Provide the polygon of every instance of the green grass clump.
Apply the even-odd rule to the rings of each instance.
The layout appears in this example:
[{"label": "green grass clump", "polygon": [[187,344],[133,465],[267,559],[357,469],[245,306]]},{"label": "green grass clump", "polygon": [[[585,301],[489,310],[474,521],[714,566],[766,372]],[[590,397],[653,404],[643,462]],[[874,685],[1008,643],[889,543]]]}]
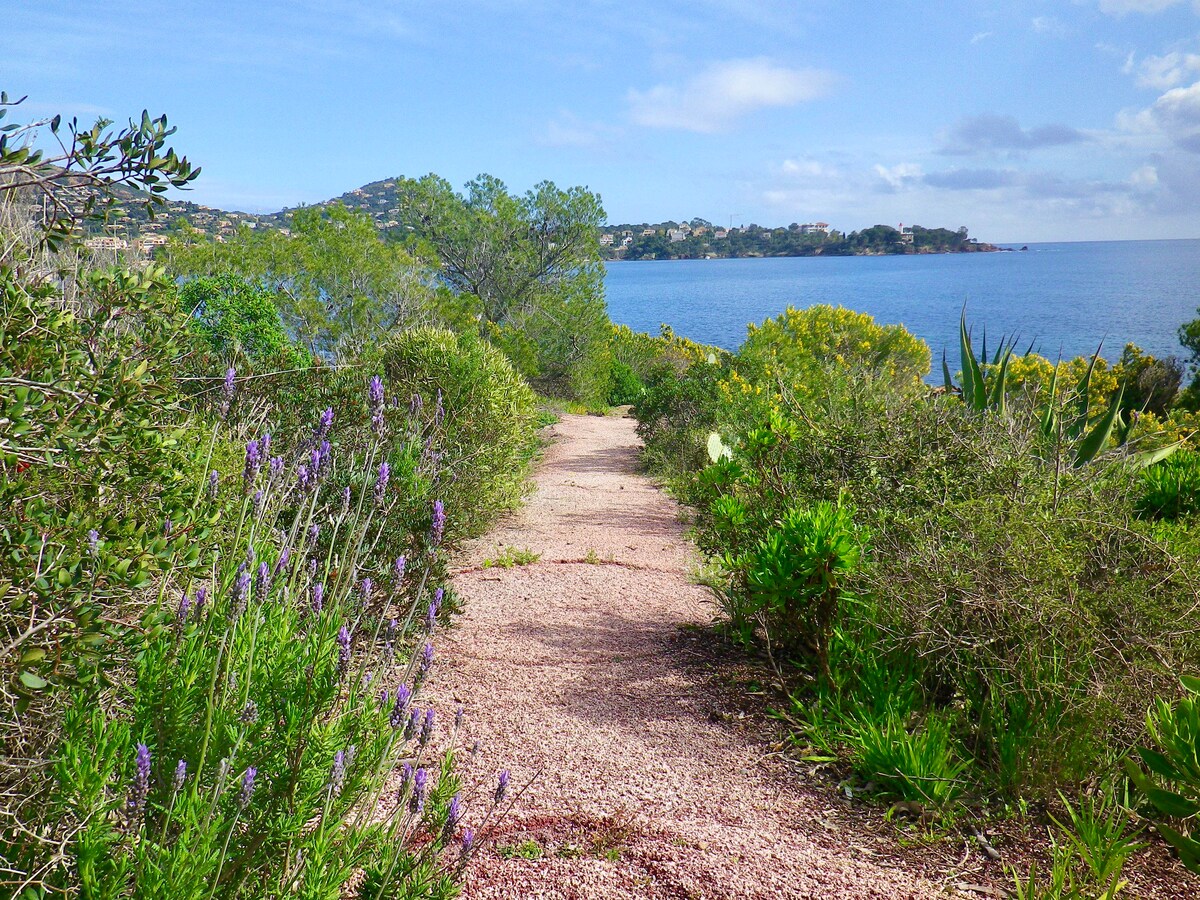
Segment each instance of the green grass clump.
[{"label": "green grass clump", "polygon": [[482,564],[482,568],[501,568],[506,569],[518,566],[532,565],[540,560],[541,555],[526,548],[505,547],[497,557],[485,559]]}]

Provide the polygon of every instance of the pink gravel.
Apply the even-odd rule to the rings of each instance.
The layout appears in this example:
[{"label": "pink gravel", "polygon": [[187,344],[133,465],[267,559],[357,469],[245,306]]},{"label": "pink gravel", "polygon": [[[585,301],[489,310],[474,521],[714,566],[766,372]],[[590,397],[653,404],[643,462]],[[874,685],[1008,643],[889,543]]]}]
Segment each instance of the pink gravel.
[{"label": "pink gravel", "polygon": [[[465,602],[465,614],[441,641],[438,669],[426,695],[444,709],[459,701],[466,708],[465,743],[483,742],[477,772],[513,771],[513,787],[537,777],[496,830],[483,836],[468,874],[466,898],[894,898],[946,896],[946,888],[924,871],[890,861],[877,838],[848,829],[827,789],[815,788],[771,753],[761,736],[732,728],[713,712],[720,704],[682,626],[709,624],[714,614],[707,591],[689,582],[689,551],[675,503],[639,473],[634,422],[629,418],[564,416],[536,474],[537,488],[526,507],[468,550],[453,585]],[[538,563],[504,570],[479,566],[508,546],[542,554]],[[538,859],[514,856],[512,848],[523,845]]]}]

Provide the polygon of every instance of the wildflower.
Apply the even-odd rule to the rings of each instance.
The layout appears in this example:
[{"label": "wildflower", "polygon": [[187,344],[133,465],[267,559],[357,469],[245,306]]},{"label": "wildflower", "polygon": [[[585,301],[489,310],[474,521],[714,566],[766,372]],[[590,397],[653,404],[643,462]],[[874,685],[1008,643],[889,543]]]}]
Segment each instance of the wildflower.
[{"label": "wildflower", "polygon": [[371,411],[371,424],[373,432],[377,435],[382,433],[384,422],[384,389],[382,379],[377,375],[370,380],[368,391],[369,406]]},{"label": "wildflower", "polygon": [[261,467],[261,455],[259,442],[256,440],[250,440],[246,446],[244,468],[243,476],[246,486],[249,487],[257,477]]},{"label": "wildflower", "polygon": [[412,783],[414,775],[414,771],[411,763],[405,762],[402,767],[401,779],[397,794],[397,803],[402,802]]},{"label": "wildflower", "polygon": [[234,589],[234,595],[235,615],[239,615],[245,608],[251,583],[251,577],[243,562],[239,567]]},{"label": "wildflower", "polygon": [[331,770],[329,786],[333,796],[340,796],[344,784],[345,776],[345,753],[339,749],[335,754]]},{"label": "wildflower", "polygon": [[309,559],[309,568],[310,578],[315,578],[318,571],[318,561],[315,556]]},{"label": "wildflower", "polygon": [[313,449],[309,454],[310,471],[315,479],[321,477],[322,473],[322,455],[319,447]]},{"label": "wildflower", "polygon": [[207,588],[201,587],[195,591],[195,604],[197,616],[200,614],[206,602],[207,596]]},{"label": "wildflower", "polygon": [[177,622],[181,625],[185,625],[192,602],[186,591],[182,595],[177,612]]},{"label": "wildflower", "polygon": [[308,533],[310,543],[316,544],[320,534],[320,529],[318,523],[313,523],[310,527]]},{"label": "wildflower", "polygon": [[100,541],[98,532],[95,528],[88,531],[87,537],[89,549],[89,554],[94,557],[98,554]]},{"label": "wildflower", "polygon": [[415,684],[418,686],[423,683],[430,671],[433,663],[434,655],[434,649],[432,643],[427,642],[424,647],[415,678]]},{"label": "wildflower", "polygon": [[461,803],[460,796],[457,792],[452,798],[448,806],[446,819],[443,831],[443,838],[447,839],[451,837],[457,829],[461,816]]},{"label": "wildflower", "polygon": [[384,501],[386,489],[390,473],[390,467],[386,461],[379,466],[377,480],[374,489],[374,499],[376,504],[381,506]]},{"label": "wildflower", "polygon": [[243,776],[241,791],[238,800],[239,807],[244,810],[249,804],[254,791],[257,768],[252,766],[247,768]]},{"label": "wildflower", "polygon": [[426,629],[431,632],[433,631],[436,625],[437,609],[435,603],[431,601],[427,609],[426,624]]},{"label": "wildflower", "polygon": [[185,760],[180,759],[177,764],[174,774],[172,787],[173,793],[177,793],[182,787],[186,777],[187,765]]},{"label": "wildflower", "polygon": [[269,464],[269,470],[272,477],[279,475],[282,471],[284,467],[284,459],[280,456],[271,457]]},{"label": "wildflower", "polygon": [[269,432],[265,432],[259,441],[261,456],[265,459],[270,457],[271,436]]},{"label": "wildflower", "polygon": [[419,742],[421,747],[425,747],[428,743],[432,736],[435,720],[435,711],[432,707],[426,710],[421,730]]},{"label": "wildflower", "polygon": [[209,475],[208,480],[207,496],[210,501],[214,501],[217,499],[219,482],[219,475],[216,470],[212,470]]},{"label": "wildflower", "polygon": [[227,370],[222,387],[222,401],[220,407],[220,417],[223,421],[228,415],[234,395],[235,387],[236,370],[232,366]]},{"label": "wildflower", "polygon": [[332,408],[327,408],[320,414],[319,422],[316,431],[316,436],[318,440],[323,439],[327,436],[332,425],[334,414]]},{"label": "wildflower", "polygon": [[411,712],[403,734],[403,739],[406,741],[410,740],[416,735],[421,716],[421,711],[414,707]]},{"label": "wildflower", "polygon": [[360,583],[359,589],[361,598],[365,601],[369,600],[370,597],[373,590],[373,580],[369,577],[364,577]]},{"label": "wildflower", "polygon": [[347,748],[345,754],[345,764],[348,769],[353,767],[357,754],[357,748],[355,744],[350,744]]},{"label": "wildflower", "polygon": [[336,638],[338,646],[338,676],[343,678],[349,667],[350,662],[351,640],[351,635],[347,626],[343,625],[339,630]]},{"label": "wildflower", "polygon": [[442,422],[444,420],[445,412],[443,401],[443,396],[440,387],[437,391],[434,418],[434,422],[435,426],[439,426]]},{"label": "wildflower", "polygon": [[461,840],[460,859],[460,863],[464,864],[469,858],[472,848],[474,840],[474,831],[470,828],[466,828],[463,832]]},{"label": "wildflower", "polygon": [[406,569],[406,557],[402,555],[395,560],[394,567],[395,578],[397,583],[398,584],[404,580]]},{"label": "wildflower", "polygon": [[445,521],[445,514],[443,502],[438,500],[433,503],[433,513],[430,534],[430,539],[431,545],[435,547],[440,544],[444,533]]},{"label": "wildflower", "polygon": [[360,686],[362,691],[365,693],[372,683],[374,679],[374,672],[370,671],[365,671],[362,677]]},{"label": "wildflower", "polygon": [[259,566],[256,575],[254,587],[254,594],[255,598],[260,604],[265,602],[267,594],[270,588],[270,583],[271,571],[269,565],[264,560]]},{"label": "wildflower", "polygon": [[164,521],[163,530],[163,534],[165,538],[170,538],[172,531],[172,520],[168,518]]},{"label": "wildflower", "polygon": [[247,725],[253,725],[258,721],[259,715],[259,711],[256,702],[252,700],[248,700],[239,716],[239,721]]},{"label": "wildflower", "polygon": [[312,481],[307,466],[300,464],[297,468],[297,486],[301,493],[306,493],[312,485]]},{"label": "wildflower", "polygon": [[349,510],[352,494],[350,486],[346,486],[343,490],[342,497],[342,515],[345,515]]},{"label": "wildflower", "polygon": [[422,411],[423,405],[423,399],[419,393],[414,393],[411,398],[410,403],[410,414],[415,417],[417,415]]},{"label": "wildflower", "polygon": [[394,704],[390,719],[390,724],[393,729],[398,729],[404,722],[404,718],[408,711],[412,696],[412,692],[407,685],[402,683],[398,686]]},{"label": "wildflower", "polygon": [[311,593],[311,605],[314,613],[319,614],[323,608],[323,584],[318,582],[312,586]]},{"label": "wildflower", "polygon": [[498,784],[494,796],[494,801],[498,806],[504,799],[508,790],[510,779],[510,771],[506,769],[500,772],[498,778]]},{"label": "wildflower", "polygon": [[439,612],[444,598],[444,590],[441,586],[434,590],[433,602],[435,613]]},{"label": "wildflower", "polygon": [[426,797],[428,778],[428,774],[424,768],[417,768],[413,777],[413,789],[410,804],[411,811],[418,814],[423,810]]},{"label": "wildflower", "polygon": [[456,708],[455,719],[455,730],[460,729],[462,725],[464,717],[464,709],[461,704]]},{"label": "wildflower", "polygon": [[283,571],[287,567],[290,560],[290,547],[285,547],[282,551],[277,561],[275,568],[275,574],[278,574]]},{"label": "wildflower", "polygon": [[135,760],[135,771],[133,784],[131,788],[128,800],[128,808],[131,819],[139,819],[143,811],[149,791],[149,780],[151,764],[150,753],[146,744],[140,743],[136,747]]},{"label": "wildflower", "polygon": [[255,492],[253,499],[253,510],[256,515],[260,514],[262,510],[264,502],[264,491],[260,489]]}]

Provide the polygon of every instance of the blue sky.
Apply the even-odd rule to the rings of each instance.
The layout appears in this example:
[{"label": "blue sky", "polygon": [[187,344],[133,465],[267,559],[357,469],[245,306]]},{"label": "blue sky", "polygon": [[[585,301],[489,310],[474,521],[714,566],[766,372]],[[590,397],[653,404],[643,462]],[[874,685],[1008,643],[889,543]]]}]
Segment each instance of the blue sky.
[{"label": "blue sky", "polygon": [[435,172],[458,184],[487,171],[521,191],[544,179],[598,191],[613,222],[700,216],[722,224],[826,221],[845,231],[883,222],[967,227],[982,240],[1011,241],[1200,237],[1200,0],[1024,0],[871,4],[800,0],[651,0],[644,2],[457,0],[245,0],[241,2],[0,0],[0,88],[29,98],[24,117],[62,112],[86,118],[165,112],[179,128],[175,145],[205,169],[191,194],[199,202],[257,212],[322,200],[377,178]]}]

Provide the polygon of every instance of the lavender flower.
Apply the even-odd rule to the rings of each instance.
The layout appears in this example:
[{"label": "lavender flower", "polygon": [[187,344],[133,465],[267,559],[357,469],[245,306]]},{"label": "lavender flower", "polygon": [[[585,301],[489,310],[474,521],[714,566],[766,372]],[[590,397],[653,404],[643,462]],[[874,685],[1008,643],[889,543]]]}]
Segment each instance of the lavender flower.
[{"label": "lavender flower", "polygon": [[426,622],[426,630],[432,632],[436,626],[437,610],[435,603],[431,601],[427,609]]},{"label": "lavender flower", "polygon": [[343,489],[342,498],[342,514],[344,515],[349,511],[352,495],[351,488],[347,486]]},{"label": "lavender flower", "polygon": [[395,560],[394,567],[395,579],[398,584],[402,582],[405,576],[406,568],[406,557],[402,555]]},{"label": "lavender flower", "polygon": [[312,476],[316,479],[322,477],[322,455],[319,447],[314,449],[310,452],[309,459],[309,466]]},{"label": "lavender flower", "polygon": [[318,571],[318,559],[314,556],[309,559],[309,570],[310,578],[315,578]]},{"label": "lavender flower", "polygon": [[165,538],[169,538],[171,536],[173,525],[172,520],[168,518],[164,521],[163,530],[163,534]]},{"label": "lavender flower", "polygon": [[424,768],[417,768],[413,777],[413,786],[412,797],[410,803],[410,808],[413,813],[418,814],[423,810],[425,802],[428,783],[428,774]]},{"label": "lavender flower", "polygon": [[368,601],[373,591],[373,580],[369,577],[364,577],[360,583],[359,588],[360,597],[361,597],[363,601]]},{"label": "lavender flower", "polygon": [[313,612],[317,614],[321,613],[323,606],[323,584],[317,583],[312,586],[311,593],[311,604]]},{"label": "lavender flower", "polygon": [[264,494],[263,490],[259,489],[255,492],[252,502],[254,515],[259,515],[262,510],[264,502]]},{"label": "lavender flower", "polygon": [[398,729],[404,722],[405,717],[408,711],[412,696],[412,692],[406,684],[401,683],[397,689],[394,706],[390,718],[390,724],[393,729]]},{"label": "lavender flower", "polygon": [[218,495],[219,475],[216,470],[212,470],[209,475],[208,479],[207,496],[210,501],[215,501]]},{"label": "lavender flower", "polygon": [[433,603],[435,609],[435,613],[439,612],[444,598],[444,588],[440,587],[434,590]]},{"label": "lavender flower", "polygon": [[412,739],[417,733],[421,717],[421,711],[414,707],[411,711],[403,733],[403,740],[408,741]]},{"label": "lavender flower", "polygon": [[259,442],[260,446],[261,456],[265,459],[270,458],[271,437],[270,432],[264,433]]},{"label": "lavender flower", "polygon": [[331,769],[329,786],[333,796],[340,796],[344,784],[346,767],[345,762],[345,754],[339,749],[335,754]]},{"label": "lavender flower", "polygon": [[405,762],[402,767],[402,772],[400,785],[397,792],[397,801],[401,802],[408,791],[413,781],[414,773],[411,763]]},{"label": "lavender flower", "polygon": [[446,520],[444,506],[441,500],[436,500],[433,505],[433,513],[430,532],[430,542],[433,547],[437,547],[441,542],[444,532],[445,524]]},{"label": "lavender flower", "polygon": [[180,759],[177,764],[174,774],[172,787],[173,793],[178,793],[182,787],[186,777],[187,769],[186,760]]},{"label": "lavender flower", "polygon": [[252,440],[247,443],[246,448],[243,477],[247,488],[254,482],[260,470],[262,460],[259,442],[256,440]]},{"label": "lavender flower", "polygon": [[474,838],[474,831],[470,828],[465,828],[461,839],[460,862],[465,864],[470,855],[473,846]]},{"label": "lavender flower", "polygon": [[251,584],[251,575],[247,570],[245,564],[240,564],[234,588],[234,596],[235,616],[241,614],[245,609]]},{"label": "lavender flower", "polygon": [[253,725],[257,723],[259,716],[259,711],[255,700],[248,700],[239,715],[239,720],[242,724],[249,725]]},{"label": "lavender flower", "polygon": [[177,621],[181,626],[186,623],[188,615],[192,602],[186,591],[182,595],[177,612]]},{"label": "lavender flower", "polygon": [[283,471],[284,465],[284,459],[280,456],[275,456],[270,458],[269,466],[269,470],[272,477],[278,476]]},{"label": "lavender flower", "polygon": [[461,819],[461,805],[460,794],[456,793],[452,798],[448,806],[447,815],[443,831],[443,838],[448,839],[453,835],[456,830]]},{"label": "lavender flower", "polygon": [[327,472],[328,468],[329,470],[332,451],[331,444],[327,439],[321,442],[318,450],[321,468],[322,472]]},{"label": "lavender flower", "polygon": [[434,649],[432,643],[427,642],[424,647],[417,671],[414,681],[417,686],[423,684],[432,667],[434,656]]},{"label": "lavender flower", "polygon": [[357,746],[354,744],[350,744],[347,748],[345,754],[345,764],[348,769],[353,767],[357,754]]},{"label": "lavender flower", "polygon": [[254,595],[259,604],[264,603],[267,598],[267,594],[270,588],[271,578],[271,571],[268,563],[264,561],[259,566],[257,570],[254,587]]},{"label": "lavender flower", "polygon": [[374,500],[377,505],[382,505],[384,501],[386,489],[390,473],[390,467],[386,461],[379,466],[377,480],[374,489]]},{"label": "lavender flower", "polygon": [[339,630],[336,638],[338,647],[338,670],[339,678],[344,676],[348,670],[350,662],[351,642],[351,633],[347,626],[343,625]]},{"label": "lavender flower", "polygon": [[257,772],[257,768],[252,766],[247,768],[243,776],[241,791],[238,800],[239,807],[243,810],[249,805],[254,791]]},{"label": "lavender flower", "polygon": [[151,765],[151,757],[147,745],[140,743],[136,747],[135,760],[135,773],[128,800],[128,810],[131,819],[139,819],[143,813],[149,790],[149,780]]},{"label": "lavender flower", "polygon": [[381,378],[376,375],[370,380],[368,391],[369,406],[371,411],[371,425],[373,432],[377,435],[382,434],[384,423],[384,386]]},{"label": "lavender flower", "polygon": [[439,426],[444,419],[445,412],[442,392],[440,388],[437,390],[434,418],[434,422],[435,426]]},{"label": "lavender flower", "polygon": [[227,370],[222,387],[222,401],[220,407],[220,417],[223,421],[228,415],[235,392],[235,385],[236,371],[232,366]]},{"label": "lavender flower", "polygon": [[307,493],[311,487],[313,482],[306,465],[300,464],[297,468],[297,487],[301,493]]},{"label": "lavender flower", "polygon": [[286,569],[290,560],[290,547],[285,547],[282,551],[277,561],[275,568],[275,574],[278,574]]},{"label": "lavender flower", "polygon": [[432,707],[426,710],[421,730],[419,742],[422,748],[426,746],[430,740],[432,736],[435,720],[435,711]]},{"label": "lavender flower", "polygon": [[100,543],[99,532],[95,529],[90,529],[87,534],[89,553],[92,557],[97,556]]},{"label": "lavender flower", "polygon": [[318,440],[324,439],[328,434],[332,425],[334,414],[332,408],[327,408],[320,414],[319,422],[315,432],[315,435]]},{"label": "lavender flower", "polygon": [[207,588],[201,587],[195,591],[195,605],[197,616],[201,613],[205,605],[207,597]]},{"label": "lavender flower", "polygon": [[423,399],[419,393],[414,393],[411,398],[410,403],[410,414],[414,417],[418,415],[423,409]]},{"label": "lavender flower", "polygon": [[320,529],[318,523],[312,523],[308,531],[309,543],[315,544],[318,540],[320,533]]},{"label": "lavender flower", "polygon": [[462,705],[459,705],[456,710],[454,726],[456,730],[460,729],[463,723],[464,715],[464,709]]},{"label": "lavender flower", "polygon": [[498,805],[504,800],[509,786],[510,778],[510,771],[506,769],[500,772],[498,778],[498,784],[494,796],[494,802]]}]

